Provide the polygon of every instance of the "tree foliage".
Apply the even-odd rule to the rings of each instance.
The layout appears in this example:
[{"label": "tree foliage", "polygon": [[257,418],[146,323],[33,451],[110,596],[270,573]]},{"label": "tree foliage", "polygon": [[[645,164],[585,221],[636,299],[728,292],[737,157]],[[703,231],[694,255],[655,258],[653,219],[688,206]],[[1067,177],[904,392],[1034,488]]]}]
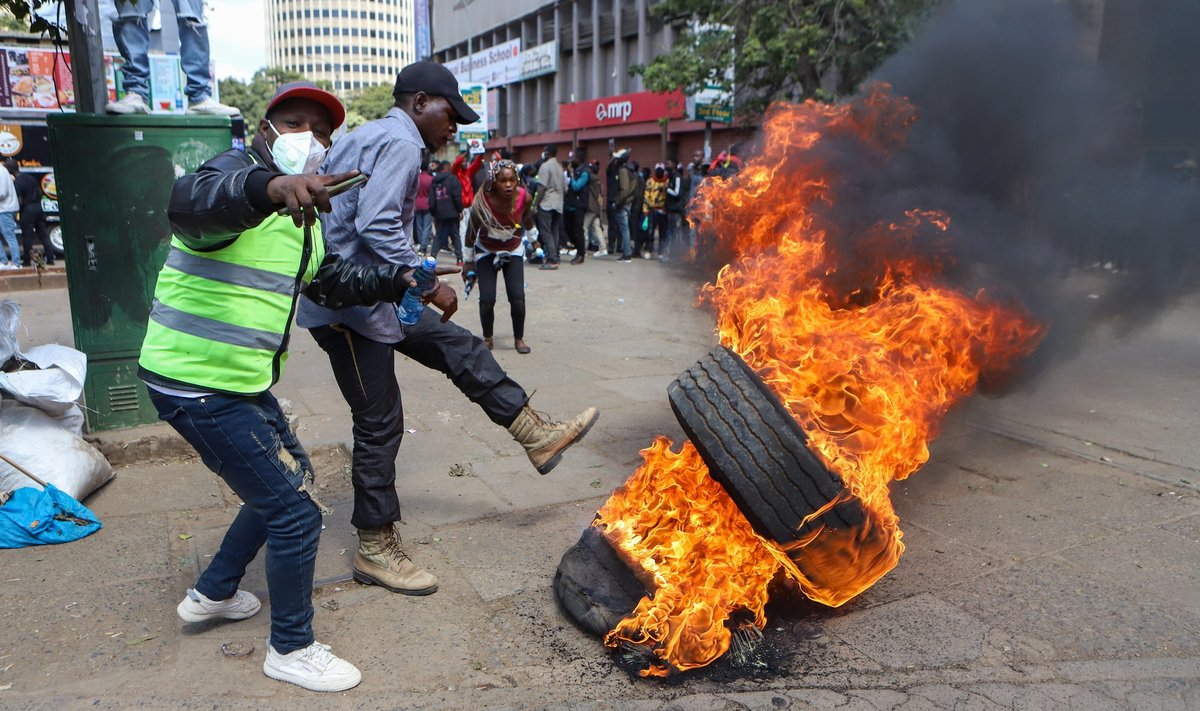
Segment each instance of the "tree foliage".
[{"label": "tree foliage", "polygon": [[19,20],[7,6],[0,6],[0,30],[20,32],[27,32],[30,30],[28,21]]},{"label": "tree foliage", "polygon": [[[65,34],[61,34],[57,25],[35,14],[33,10],[38,10],[44,5],[49,4],[51,0],[0,0],[0,28],[7,30],[30,32],[36,34],[46,33],[54,39],[65,39]],[[60,23],[66,25],[65,7]]]},{"label": "tree foliage", "polygon": [[290,70],[275,68],[263,68],[258,70],[247,83],[235,78],[219,79],[219,94],[222,102],[240,109],[246,120],[247,132],[252,134],[257,130],[258,122],[263,116],[267,105],[280,85],[288,82],[306,79],[302,74]]},{"label": "tree foliage", "polygon": [[711,85],[734,91],[739,114],[750,117],[758,116],[772,100],[829,99],[851,93],[887,57],[908,39],[914,24],[938,0],[740,0],[664,0],[652,10],[663,19],[693,18],[671,51],[655,58],[650,64],[633,68],[651,91],[669,91],[682,87],[689,93]]},{"label": "tree foliage", "polygon": [[349,111],[357,114],[367,121],[382,118],[394,105],[393,84],[379,84],[365,88],[356,96],[347,100],[346,104]]}]

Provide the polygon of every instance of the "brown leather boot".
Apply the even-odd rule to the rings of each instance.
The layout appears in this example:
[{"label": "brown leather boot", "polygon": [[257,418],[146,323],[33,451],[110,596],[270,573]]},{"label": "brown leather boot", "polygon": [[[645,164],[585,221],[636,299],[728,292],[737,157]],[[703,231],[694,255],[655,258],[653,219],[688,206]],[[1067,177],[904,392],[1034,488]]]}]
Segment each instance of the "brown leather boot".
[{"label": "brown leather boot", "polygon": [[591,406],[568,422],[556,422],[547,420],[545,415],[534,410],[526,404],[508,429],[514,439],[524,447],[531,462],[540,474],[545,474],[552,470],[559,462],[563,451],[586,435],[598,418],[598,410]]},{"label": "brown leather boot", "polygon": [[353,561],[353,578],[361,583],[381,586],[393,592],[409,595],[429,595],[437,590],[437,577],[416,566],[404,549],[393,523],[382,527],[371,529],[358,529],[359,545]]}]

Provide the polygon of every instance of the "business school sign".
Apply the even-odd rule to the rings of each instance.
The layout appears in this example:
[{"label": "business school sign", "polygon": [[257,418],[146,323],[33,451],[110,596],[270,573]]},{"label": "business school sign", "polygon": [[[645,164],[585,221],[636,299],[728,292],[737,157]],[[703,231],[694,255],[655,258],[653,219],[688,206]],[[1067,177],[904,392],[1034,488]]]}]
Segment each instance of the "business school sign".
[{"label": "business school sign", "polygon": [[555,40],[544,44],[524,50],[520,55],[520,79],[524,80],[555,73],[558,67],[558,50],[557,41]]},{"label": "business school sign", "polygon": [[467,82],[477,82],[493,86],[501,86],[521,79],[520,48],[520,39],[502,43],[461,58],[447,61],[443,64],[458,78],[460,84]]},{"label": "business school sign", "polygon": [[618,95],[587,101],[560,105],[559,130],[565,130],[610,126],[615,126],[667,119],[676,119],[685,117],[686,100],[682,92],[677,91],[664,94],[647,92]]}]

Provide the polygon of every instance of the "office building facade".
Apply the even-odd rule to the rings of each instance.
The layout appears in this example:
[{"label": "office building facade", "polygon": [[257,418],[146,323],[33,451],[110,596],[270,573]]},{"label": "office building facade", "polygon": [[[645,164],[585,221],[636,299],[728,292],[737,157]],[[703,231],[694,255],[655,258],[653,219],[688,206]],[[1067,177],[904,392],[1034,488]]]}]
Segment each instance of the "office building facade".
[{"label": "office building facade", "polygon": [[337,93],[352,92],[372,85],[392,82],[400,68],[414,60],[413,21],[413,0],[267,0],[265,10],[267,15],[268,59],[270,66],[296,71],[315,81],[328,80]]},{"label": "office building facade", "polygon": [[[488,82],[490,148],[508,147],[522,160],[532,160],[546,143],[585,147],[590,158],[606,159],[610,139],[618,147],[629,147],[642,165],[666,159],[686,160],[704,144],[704,122],[689,119],[686,97],[681,94],[663,95],[648,93],[640,77],[629,73],[631,64],[648,64],[656,56],[673,48],[689,18],[662,18],[651,13],[654,0],[504,0],[443,0],[432,5],[433,58],[450,67],[461,79]],[[714,154],[746,136],[745,132],[716,123],[711,147]]]}]

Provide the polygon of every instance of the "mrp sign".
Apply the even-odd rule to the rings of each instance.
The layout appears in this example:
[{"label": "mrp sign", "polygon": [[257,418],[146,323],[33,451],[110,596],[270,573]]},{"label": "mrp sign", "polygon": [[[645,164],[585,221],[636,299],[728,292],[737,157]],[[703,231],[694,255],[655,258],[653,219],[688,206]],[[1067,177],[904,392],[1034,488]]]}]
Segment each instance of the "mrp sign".
[{"label": "mrp sign", "polygon": [[623,101],[601,102],[597,104],[595,114],[597,122],[601,123],[611,119],[615,120],[619,119],[622,122],[628,122],[629,117],[632,115],[633,107],[632,101],[628,100]]},{"label": "mrp sign", "polygon": [[686,105],[685,97],[680,91],[663,94],[648,92],[639,92],[562,105],[560,109],[559,130],[567,130],[596,127],[621,125],[659,120],[663,118],[674,119],[684,117]]}]

